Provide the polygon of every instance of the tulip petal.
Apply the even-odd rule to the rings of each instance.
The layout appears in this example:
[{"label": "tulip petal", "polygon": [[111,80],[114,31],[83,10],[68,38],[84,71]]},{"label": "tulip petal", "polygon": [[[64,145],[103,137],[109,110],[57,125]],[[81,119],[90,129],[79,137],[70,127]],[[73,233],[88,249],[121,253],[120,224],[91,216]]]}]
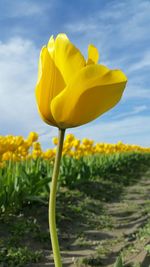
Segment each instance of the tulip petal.
[{"label": "tulip petal", "polygon": [[92,65],[87,66],[79,72],[65,89],[51,101],[51,109],[53,116],[60,128],[68,128],[78,126],[89,122],[96,118],[117,104],[121,97],[127,81],[127,79],[123,72],[119,70],[111,70],[101,65]]},{"label": "tulip petal", "polygon": [[97,64],[99,59],[99,54],[98,50],[94,45],[90,44],[88,47],[88,54],[87,65],[92,64]]},{"label": "tulip petal", "polygon": [[43,120],[48,124],[56,126],[56,123],[52,115],[50,108],[50,103],[54,96],[55,97],[65,86],[65,84],[62,78],[62,77],[54,64],[54,63],[46,47],[43,47],[40,54],[39,64],[38,79],[35,90],[38,107],[39,112]]},{"label": "tulip petal", "polygon": [[53,35],[52,35],[49,40],[47,47],[48,51],[50,54],[53,59],[54,57],[55,43],[55,41]]},{"label": "tulip petal", "polygon": [[[80,51],[73,45],[65,34],[58,34],[55,40],[54,45],[54,54],[53,59],[54,57],[55,64],[61,73],[63,77],[66,84],[68,84],[72,76],[74,75],[82,68],[86,65],[85,59],[84,58]],[[52,50],[53,45],[53,41],[52,36],[48,44],[48,50]]]}]

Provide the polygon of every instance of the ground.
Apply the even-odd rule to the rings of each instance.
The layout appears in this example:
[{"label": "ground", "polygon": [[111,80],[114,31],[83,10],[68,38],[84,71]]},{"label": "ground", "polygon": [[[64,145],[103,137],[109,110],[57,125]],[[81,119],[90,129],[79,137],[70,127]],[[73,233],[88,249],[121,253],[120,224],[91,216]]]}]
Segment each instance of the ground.
[{"label": "ground", "polygon": [[[58,231],[63,262],[63,266],[69,267],[94,266],[100,266],[111,267],[120,253],[122,254],[125,266],[134,266],[149,267],[150,263],[150,200],[149,196],[150,192],[150,171],[142,173],[128,185],[123,185],[117,181],[99,180],[93,182],[89,181],[75,188],[69,189],[64,187],[58,188],[57,203],[57,219]],[[1,260],[0,267],[22,266],[31,267],[39,267],[54,266],[49,238],[47,212],[48,208],[47,203],[43,204],[36,204],[23,207],[22,211],[15,215],[10,214],[1,218],[0,225],[1,246],[4,251],[0,256],[5,258],[5,251],[13,247],[21,248],[25,256],[30,254],[30,262],[38,262],[21,265],[14,265]]]}]

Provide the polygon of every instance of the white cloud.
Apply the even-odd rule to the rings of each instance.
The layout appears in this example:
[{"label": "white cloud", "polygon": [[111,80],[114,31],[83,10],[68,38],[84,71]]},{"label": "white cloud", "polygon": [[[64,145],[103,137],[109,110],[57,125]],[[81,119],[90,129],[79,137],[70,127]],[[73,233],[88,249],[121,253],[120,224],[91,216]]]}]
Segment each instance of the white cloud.
[{"label": "white cloud", "polygon": [[150,109],[145,105],[139,105],[141,106],[136,106],[133,108],[134,109],[128,112],[124,112],[120,114],[118,114],[114,117],[112,118],[114,119],[118,119],[127,117],[131,116],[136,115],[144,111],[148,111]]},{"label": "white cloud", "polygon": [[134,72],[132,71],[143,70],[144,72],[145,68],[149,68],[150,70],[150,51],[146,51],[142,56],[142,58],[138,61],[130,65],[129,69],[128,70],[129,73]]},{"label": "white cloud", "polygon": [[[138,144],[146,147],[150,147],[150,139],[149,135],[150,129],[150,116],[140,116],[135,114],[136,115],[133,114],[117,120],[108,121],[104,121],[101,119],[97,119],[97,121],[88,124],[80,127],[75,128],[67,129],[66,134],[69,133],[73,133],[77,138],[81,139],[86,137],[87,138],[94,140],[96,142],[117,143],[120,140],[124,142],[125,143],[134,144]],[[53,127],[49,127],[51,128],[47,130],[40,136],[40,140],[42,144],[44,149],[52,146],[52,142],[51,141],[52,137],[57,136],[57,129]],[[142,107],[135,108],[135,112],[136,112],[136,110],[138,115],[138,109],[144,109],[144,107],[140,106]]]},{"label": "white cloud", "polygon": [[26,135],[29,131],[37,129],[41,124],[37,112],[35,100],[34,91],[37,75],[37,69],[39,52],[31,41],[19,38],[14,38],[5,43],[0,42],[0,70],[1,68],[0,77],[0,114],[1,134],[6,134],[10,133],[15,134],[22,134]]},{"label": "white cloud", "polygon": [[[102,59],[110,61],[110,56],[114,55],[113,53],[115,49],[115,57],[119,59],[119,62],[123,57],[124,61],[119,67],[127,67],[124,64],[131,60],[133,57],[143,55],[145,52],[143,48],[143,42],[147,42],[147,45],[150,40],[149,30],[150,24],[150,1],[144,0],[143,1],[137,0],[127,1],[115,1],[107,4],[102,8],[87,16],[84,16],[79,20],[67,22],[65,26],[67,31],[77,36],[77,40],[79,35],[80,40],[83,38],[88,41],[95,43],[99,49],[100,53],[102,50]],[[135,49],[133,48],[139,44],[140,44],[139,48]],[[118,51],[118,57],[117,54],[117,49]],[[130,53],[131,49],[133,51]],[[122,53],[119,52],[122,51]]]},{"label": "white cloud", "polygon": [[137,98],[142,99],[150,99],[150,88],[148,89],[147,87],[146,89],[142,87],[145,87],[143,83],[143,86],[141,83],[141,86],[137,85],[136,84],[136,78],[135,81],[135,85],[133,81],[131,85],[130,83],[130,79],[129,79],[127,88],[126,89],[124,92],[123,102],[124,101],[128,101],[129,99],[133,99]]},{"label": "white cloud", "polygon": [[[47,4],[46,2],[43,4],[36,2],[38,1],[26,0],[15,0],[12,2],[8,1],[10,0],[5,0],[4,8],[6,4],[7,8],[7,12],[3,12],[2,15],[4,17],[14,18],[19,17],[26,17],[36,15],[42,15],[46,9],[47,8]],[[48,6],[50,6],[52,3],[52,1],[51,1]]]},{"label": "white cloud", "polygon": [[150,116],[143,116],[133,115],[135,116],[130,116],[122,119],[120,120],[112,120],[114,121],[105,122],[99,119],[99,123],[95,123],[97,124],[92,123],[87,126],[69,130],[67,131],[73,132],[76,136],[81,138],[86,137],[97,141],[98,142],[102,142],[115,143],[119,141],[117,140],[121,140],[125,143],[138,144],[145,146],[150,146],[150,139],[149,135],[150,131]]},{"label": "white cloud", "polygon": [[138,106],[134,107],[132,115],[133,113],[136,114],[137,114],[148,109],[150,109],[145,105],[140,105],[142,106]]},{"label": "white cloud", "polygon": [[149,18],[150,8],[150,2],[146,0],[142,1],[138,0],[140,1],[128,1],[124,2],[123,17],[122,16],[123,22],[121,29],[121,33],[123,40],[131,43],[131,42],[135,42],[149,39],[149,28],[148,26],[150,22],[150,16]]}]

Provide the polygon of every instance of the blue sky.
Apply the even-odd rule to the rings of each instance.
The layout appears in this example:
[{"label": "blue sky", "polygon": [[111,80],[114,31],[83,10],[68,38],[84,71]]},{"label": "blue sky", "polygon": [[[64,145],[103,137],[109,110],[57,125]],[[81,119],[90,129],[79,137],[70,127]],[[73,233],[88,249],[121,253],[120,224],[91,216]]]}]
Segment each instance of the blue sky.
[{"label": "blue sky", "polygon": [[40,118],[37,112],[34,93],[37,76],[37,70],[39,54],[41,47],[46,44],[52,34],[55,36],[60,32],[65,32],[74,44],[87,56],[87,47],[89,43],[93,43],[98,49],[100,53],[100,62],[112,69],[122,69],[128,77],[128,84],[121,102],[117,106],[94,121],[84,126],[72,129],[66,131],[73,133],[79,138],[86,137],[102,142],[115,143],[120,140],[126,143],[133,143],[145,146],[150,146],[150,85],[149,81],[150,71],[150,0],[126,0],[122,1],[112,0],[107,1],[101,0],[54,0],[12,0],[0,0],[0,123],[1,135],[11,134],[27,136],[30,131],[34,131],[38,132],[44,148],[51,145],[51,137],[57,136],[57,128],[47,126]]}]

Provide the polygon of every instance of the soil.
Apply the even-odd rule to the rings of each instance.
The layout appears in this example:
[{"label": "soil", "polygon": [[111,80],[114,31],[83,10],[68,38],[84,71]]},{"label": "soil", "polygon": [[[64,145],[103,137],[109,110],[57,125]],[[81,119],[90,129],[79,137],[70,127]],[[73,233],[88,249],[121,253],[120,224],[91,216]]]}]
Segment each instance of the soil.
[{"label": "soil", "polygon": [[[134,184],[126,186],[123,190],[113,192],[114,196],[110,202],[102,200],[100,196],[97,195],[95,199],[89,194],[82,194],[77,190],[70,190],[69,195],[67,189],[63,188],[58,196],[59,203],[57,208],[60,212],[61,216],[57,218],[59,238],[61,250],[62,259],[64,267],[87,266],[99,266],[112,267],[118,255],[122,252],[123,260],[126,266],[137,266],[134,264],[141,264],[141,267],[150,267],[150,254],[146,253],[145,246],[150,244],[150,236],[146,235],[142,238],[140,235],[141,229],[150,222],[150,171],[136,181]],[[52,252],[50,250],[50,244],[46,237],[42,242],[37,239],[36,243],[28,234],[22,241],[33,249],[42,249],[44,257],[43,262],[25,265],[28,267],[44,267],[48,266],[54,267]],[[45,231],[48,235],[47,206],[40,206],[38,208],[32,207],[24,210],[24,218],[34,217],[40,226],[40,230],[43,234]],[[6,230],[5,232],[6,237],[8,236]]]},{"label": "soil", "polygon": [[[126,187],[118,200],[113,200],[109,203],[102,203],[98,200],[94,202],[95,206],[95,213],[92,209],[90,221],[93,221],[93,224],[81,220],[80,222],[76,219],[72,229],[69,222],[68,227],[61,224],[63,235],[59,237],[61,245],[61,253],[63,261],[63,266],[70,267],[89,265],[87,266],[99,266],[112,267],[118,255],[122,252],[126,266],[133,266],[130,264],[141,264],[141,267],[149,267],[150,263],[150,257],[144,248],[148,244],[150,244],[150,236],[145,238],[142,240],[137,238],[137,234],[146,224],[149,221],[150,215],[148,208],[150,207],[150,172],[146,172],[148,173],[135,184]],[[44,253],[46,256],[46,263],[34,264],[31,267],[37,267],[54,266],[52,254],[49,258],[49,250],[45,250]],[[99,206],[99,212],[103,208],[104,219],[107,223],[102,226],[100,220],[102,215],[98,216],[98,204]]]}]

